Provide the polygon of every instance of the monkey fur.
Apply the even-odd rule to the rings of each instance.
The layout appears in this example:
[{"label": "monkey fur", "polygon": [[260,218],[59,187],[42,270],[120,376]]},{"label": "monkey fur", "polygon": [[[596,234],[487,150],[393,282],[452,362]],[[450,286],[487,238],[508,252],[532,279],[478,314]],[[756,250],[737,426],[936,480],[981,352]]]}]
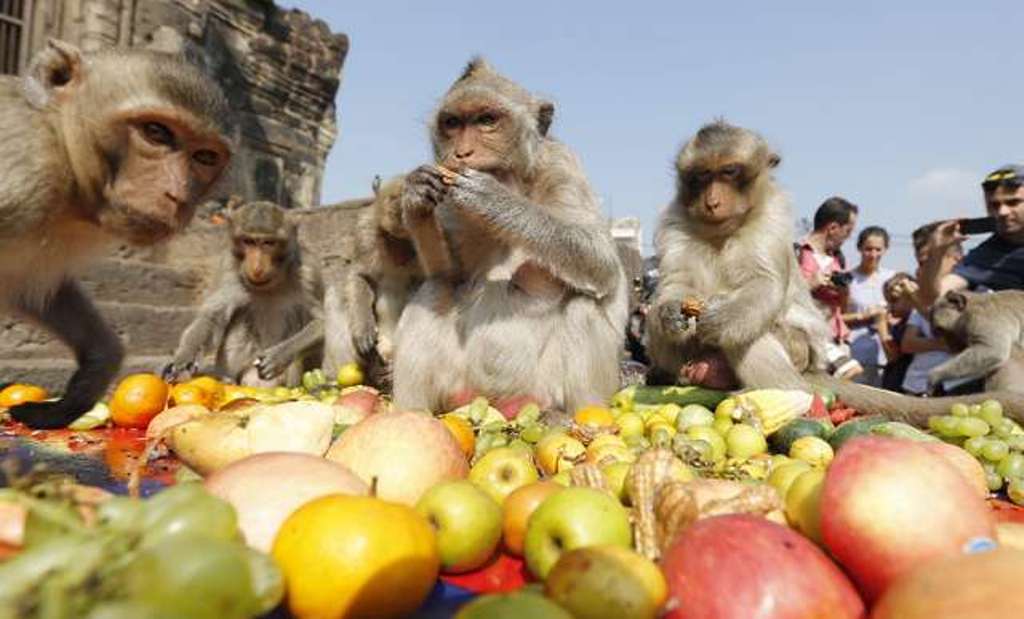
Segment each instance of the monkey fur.
[{"label": "monkey fur", "polygon": [[499,74],[481,59],[474,59],[446,94],[430,125],[436,165],[424,165],[407,175],[401,201],[403,221],[415,245],[426,279],[410,300],[398,323],[393,373],[395,402],[403,408],[441,410],[479,394],[487,397],[510,417],[528,400],[547,410],[568,411],[589,403],[606,401],[619,385],[619,361],[623,347],[628,302],[626,281],[609,228],[575,154],[547,134],[555,108]]},{"label": "monkey fur", "polygon": [[241,384],[257,386],[297,385],[304,370],[317,367],[324,337],[323,318],[323,287],[319,269],[303,260],[294,223],[288,220],[284,209],[270,202],[248,202],[231,199],[225,216],[232,249],[224,257],[220,279],[201,307],[196,318],[183,333],[173,361],[163,372],[167,380],[176,380],[196,372],[199,355],[208,347],[216,349],[215,372]]},{"label": "monkey fur", "polygon": [[956,355],[931,370],[928,377],[929,387],[934,388],[946,380],[961,378],[984,378],[986,390],[1005,389],[1024,393],[1024,358],[1021,353],[1024,343],[1024,291],[1007,290],[991,293],[978,293],[951,291],[937,301],[931,311],[931,322],[936,334],[944,337]]},{"label": "monkey fur", "polygon": [[[827,388],[856,409],[923,426],[931,415],[946,414],[954,402],[975,403],[994,397],[1024,420],[1024,396],[1005,391],[957,397],[919,399],[839,380],[825,374],[823,346],[830,335],[823,316],[813,307],[807,287],[798,273],[792,250],[792,217],[787,200],[770,175],[780,159],[757,134],[720,121],[703,127],[682,149],[677,159],[677,196],[660,218],[655,244],[660,261],[660,282],[650,314],[650,353],[656,369],[678,381],[700,378],[724,359],[742,388]],[[704,299],[705,307],[692,329],[682,312],[683,302],[690,298]]]},{"label": "monkey fur", "polygon": [[93,406],[119,370],[124,354],[122,344],[74,279],[74,273],[111,240],[118,239],[141,245],[156,244],[182,229],[192,218],[196,204],[213,188],[232,158],[230,109],[219,87],[192,65],[175,56],[140,50],[111,50],[86,55],[65,41],[49,40],[47,47],[33,58],[23,77],[0,76],[0,297],[2,306],[48,329],[73,350],[78,366],[58,401],[22,404],[9,410],[13,418],[36,428],[62,428]]}]

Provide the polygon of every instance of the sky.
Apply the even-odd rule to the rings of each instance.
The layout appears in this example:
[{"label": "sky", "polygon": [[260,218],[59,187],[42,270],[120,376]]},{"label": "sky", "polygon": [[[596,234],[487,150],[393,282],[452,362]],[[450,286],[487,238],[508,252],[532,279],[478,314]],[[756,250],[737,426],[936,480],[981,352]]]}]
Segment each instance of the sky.
[{"label": "sky", "polygon": [[[398,174],[431,160],[426,123],[441,96],[473,55],[482,54],[502,73],[557,105],[551,134],[577,152],[608,216],[640,218],[648,254],[658,213],[673,196],[673,155],[700,126],[719,117],[760,132],[783,157],[776,178],[791,197],[796,217],[809,217],[825,198],[838,194],[861,206],[860,226],[881,225],[893,234],[893,246],[882,265],[897,269],[912,269],[909,235],[915,227],[936,219],[983,216],[980,178],[1003,163],[1024,160],[1024,2],[872,2],[641,2],[518,1],[506,3],[278,0],[281,7],[303,9],[351,38],[337,101],[339,136],[328,158],[322,194],[323,204],[369,195],[372,177]],[[853,265],[859,259],[852,241],[843,248]]]}]

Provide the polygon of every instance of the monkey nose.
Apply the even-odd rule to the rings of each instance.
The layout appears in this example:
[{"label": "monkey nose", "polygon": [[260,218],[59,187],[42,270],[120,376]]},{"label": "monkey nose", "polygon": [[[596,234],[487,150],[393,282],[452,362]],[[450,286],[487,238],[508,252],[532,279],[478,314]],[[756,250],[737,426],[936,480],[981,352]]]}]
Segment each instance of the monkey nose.
[{"label": "monkey nose", "polygon": [[462,160],[467,158],[473,155],[474,151],[472,150],[466,150],[468,151],[455,152],[455,156],[457,160]]}]

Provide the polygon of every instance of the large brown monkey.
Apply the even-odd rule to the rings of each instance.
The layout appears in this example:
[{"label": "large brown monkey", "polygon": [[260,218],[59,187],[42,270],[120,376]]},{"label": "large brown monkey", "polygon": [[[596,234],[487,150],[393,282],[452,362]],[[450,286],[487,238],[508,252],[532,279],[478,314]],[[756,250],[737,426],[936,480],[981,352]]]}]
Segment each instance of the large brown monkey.
[{"label": "large brown monkey", "polygon": [[948,379],[965,378],[984,378],[986,390],[1005,389],[1024,393],[1024,295],[1024,291],[1007,291],[986,294],[951,291],[937,301],[931,312],[931,321],[936,333],[943,336],[957,355],[932,369],[929,374],[929,386],[933,388]]},{"label": "large brown monkey", "polygon": [[216,351],[216,372],[242,384],[262,386],[293,385],[299,383],[303,371],[317,365],[319,348],[323,342],[323,291],[319,269],[302,258],[294,223],[287,220],[284,209],[270,202],[249,202],[231,199],[226,215],[231,246],[221,269],[221,278],[200,309],[196,319],[183,333],[173,361],[163,372],[168,380],[177,380],[195,372],[200,352],[211,343]]},{"label": "large brown monkey", "polygon": [[94,405],[118,370],[124,355],[121,343],[74,280],[71,272],[112,237],[146,245],[165,239],[189,223],[197,203],[218,180],[230,159],[230,110],[219,88],[196,68],[175,57],[138,50],[110,51],[85,56],[68,43],[53,41],[31,61],[24,78],[0,77],[0,304],[46,327],[72,349],[79,365],[59,401],[27,404],[11,409],[12,417],[37,428],[63,427]]},{"label": "large brown monkey", "polygon": [[359,262],[346,272],[345,297],[347,301],[347,314],[353,349],[363,365],[375,365],[377,354],[385,365],[392,362],[394,351],[394,334],[398,321],[410,295],[422,280],[422,274],[413,243],[402,223],[400,200],[404,187],[405,175],[399,175],[382,184],[379,177],[375,178],[373,188],[375,198],[370,208],[365,209],[357,226],[357,242]]},{"label": "large brown monkey", "polygon": [[[798,275],[792,251],[792,217],[785,197],[776,187],[770,172],[779,161],[760,135],[719,121],[702,128],[682,149],[677,160],[677,196],[662,216],[656,236],[661,278],[649,321],[652,359],[658,369],[685,382],[714,383],[722,382],[722,366],[727,365],[742,388],[823,386],[834,390],[840,398],[860,410],[924,425],[931,414],[946,414],[953,402],[978,402],[994,396],[1020,419],[1024,419],[1024,397],[1006,391],[964,397],[918,399],[831,378],[822,373],[824,359],[820,347],[828,333],[822,317],[811,307],[808,290]],[[684,310],[684,303],[698,315],[694,324]]]},{"label": "large brown monkey", "polygon": [[399,321],[393,374],[395,400],[399,407],[437,409],[455,405],[474,395],[486,395],[510,416],[528,399],[547,409],[570,410],[587,403],[604,401],[617,389],[627,310],[627,287],[610,231],[575,155],[547,134],[555,108],[497,73],[481,59],[474,59],[448,92],[430,124],[437,165],[424,165],[407,176],[402,201],[404,223],[414,242],[427,279],[414,295]]}]

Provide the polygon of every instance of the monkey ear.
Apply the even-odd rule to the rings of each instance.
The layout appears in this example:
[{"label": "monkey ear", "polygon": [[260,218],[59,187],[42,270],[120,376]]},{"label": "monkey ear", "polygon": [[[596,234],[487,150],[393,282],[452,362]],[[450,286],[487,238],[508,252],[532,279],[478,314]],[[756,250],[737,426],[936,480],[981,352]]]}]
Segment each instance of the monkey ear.
[{"label": "monkey ear", "polygon": [[537,112],[538,131],[542,137],[546,136],[553,120],[555,108],[554,103],[547,101],[542,101],[539,105]]},{"label": "monkey ear", "polygon": [[380,189],[382,180],[380,175],[375,175],[372,182],[372,190],[375,196],[379,194]]},{"label": "monkey ear", "polygon": [[488,68],[487,62],[480,56],[474,56],[467,64],[459,78],[458,77],[457,82],[463,81],[469,78],[479,71]]},{"label": "monkey ear", "polygon": [[955,308],[959,311],[963,311],[966,307],[968,301],[966,295],[957,291],[948,291],[946,295],[946,300]]},{"label": "monkey ear", "polygon": [[46,48],[35,55],[26,71],[24,82],[24,93],[31,106],[42,109],[54,102],[61,102],[69,91],[81,83],[83,76],[83,63],[80,50],[73,45],[56,39],[49,39]]},{"label": "monkey ear", "polygon": [[767,164],[769,168],[775,169],[781,162],[781,156],[775,153],[770,153]]}]

